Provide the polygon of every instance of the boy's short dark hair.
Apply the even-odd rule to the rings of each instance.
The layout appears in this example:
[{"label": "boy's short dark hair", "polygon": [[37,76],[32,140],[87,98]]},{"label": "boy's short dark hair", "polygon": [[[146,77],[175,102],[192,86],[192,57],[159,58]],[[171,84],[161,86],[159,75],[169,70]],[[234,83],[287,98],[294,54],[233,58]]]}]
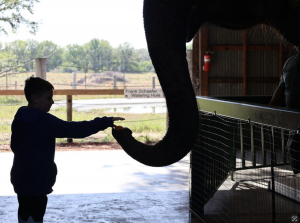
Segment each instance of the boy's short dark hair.
[{"label": "boy's short dark hair", "polygon": [[31,101],[31,98],[33,95],[37,95],[39,97],[48,92],[49,90],[54,89],[53,85],[49,82],[41,78],[37,77],[30,77],[25,80],[25,84],[24,91],[26,99],[30,105]]}]

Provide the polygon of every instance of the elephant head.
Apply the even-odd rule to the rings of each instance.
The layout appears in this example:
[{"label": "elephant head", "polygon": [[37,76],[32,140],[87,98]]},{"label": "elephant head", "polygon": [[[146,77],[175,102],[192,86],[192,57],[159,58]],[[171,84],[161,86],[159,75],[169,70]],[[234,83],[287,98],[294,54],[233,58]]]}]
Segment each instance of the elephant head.
[{"label": "elephant head", "polygon": [[276,29],[291,43],[297,46],[300,46],[300,32],[295,29],[300,19],[300,8],[297,0],[213,0],[209,1],[205,0],[144,0],[144,24],[146,37],[149,53],[165,96],[169,115],[169,127],[166,134],[162,140],[154,145],[146,145],[135,140],[132,136],[132,132],[127,128],[120,130],[112,130],[113,135],[128,155],[140,162],[146,165],[157,167],[169,165],[178,161],[190,152],[197,138],[199,122],[198,110],[195,96],[191,82],[186,57],[186,42],[190,41],[201,27],[204,22],[211,22],[228,29],[236,29],[236,30],[249,28],[257,24],[264,24],[269,25]]}]

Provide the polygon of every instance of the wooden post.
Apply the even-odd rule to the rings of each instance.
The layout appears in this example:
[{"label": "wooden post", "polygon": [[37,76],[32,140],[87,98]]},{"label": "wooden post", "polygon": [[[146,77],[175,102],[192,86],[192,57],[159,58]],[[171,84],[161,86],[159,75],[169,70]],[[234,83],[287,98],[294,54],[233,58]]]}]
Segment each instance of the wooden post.
[{"label": "wooden post", "polygon": [[193,40],[193,44],[192,61],[192,80],[191,80],[193,85],[194,91],[196,95],[199,95],[200,92],[199,91],[200,85],[199,87],[199,82],[200,76],[199,78],[200,66],[200,62],[199,58],[200,50],[200,45],[199,41],[200,35],[200,31],[198,31]]},{"label": "wooden post", "polygon": [[44,58],[36,58],[35,61],[35,72],[36,70],[35,76],[38,77],[42,78],[42,79],[46,80],[46,60],[48,59]]},{"label": "wooden post", "polygon": [[116,76],[115,75],[113,80],[114,82],[114,89],[116,89]]},{"label": "wooden post", "polygon": [[243,33],[243,96],[247,95],[247,30],[244,30]]},{"label": "wooden post", "polygon": [[[155,88],[155,77],[152,77],[152,86],[154,90]],[[125,78],[123,79],[125,80]],[[125,83],[125,81],[123,82]]]},{"label": "wooden post", "polygon": [[[67,120],[68,122],[72,122],[72,95],[67,95]],[[72,138],[67,138],[67,142],[69,143],[74,141],[73,140]]]},{"label": "wooden post", "polygon": [[208,96],[208,72],[203,70],[204,62],[204,55],[205,53],[208,49],[208,30],[206,25],[205,24],[201,26],[200,33],[201,31],[200,38],[200,71],[201,69],[200,76],[200,95],[203,96]]},{"label": "wooden post", "polygon": [[123,84],[124,82],[124,89],[126,89],[126,86],[125,81],[126,83],[125,78],[125,73],[123,74],[124,80]]},{"label": "wooden post", "polygon": [[72,89],[76,89],[76,72],[73,72],[72,74],[73,78]]},{"label": "wooden post", "polygon": [[6,88],[4,89],[8,90],[8,82],[7,71],[6,73]]},{"label": "wooden post", "polygon": [[282,71],[283,67],[283,39],[282,35],[278,34],[280,35],[279,38],[280,43],[278,44],[280,44],[279,47],[279,78],[281,78]]}]

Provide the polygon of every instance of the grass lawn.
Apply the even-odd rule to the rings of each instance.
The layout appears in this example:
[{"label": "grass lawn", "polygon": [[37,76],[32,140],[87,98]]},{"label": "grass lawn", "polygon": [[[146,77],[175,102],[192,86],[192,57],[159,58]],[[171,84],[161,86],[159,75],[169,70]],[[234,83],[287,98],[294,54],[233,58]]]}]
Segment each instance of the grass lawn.
[{"label": "grass lawn", "polygon": [[[115,124],[120,126],[127,127],[131,129],[134,137],[138,140],[143,142],[150,141],[157,141],[161,139],[164,135],[166,131],[166,114],[154,114],[150,113],[142,114],[118,113],[113,113],[106,111],[109,109],[95,109],[88,111],[78,111],[74,109],[72,115],[73,121],[87,121],[92,120],[97,117],[101,117],[105,116],[110,117],[112,116],[125,118],[125,121],[114,122]],[[11,124],[13,120],[14,116],[18,109],[22,106],[26,106],[26,104],[20,105],[8,105],[6,106],[2,104],[1,106],[0,113],[1,128],[0,129],[0,143],[8,144],[10,139],[11,131]],[[104,131],[99,132],[96,134],[86,138],[82,139],[74,139],[73,142],[87,142],[91,141],[102,142],[115,142],[115,140],[111,134],[111,128],[109,128]],[[49,113],[63,120],[67,119],[66,111],[66,107],[62,108],[58,108],[49,111]],[[57,143],[62,142],[66,142],[66,138],[62,139],[57,139]]]},{"label": "grass lawn", "polygon": [[[125,121],[114,122],[115,124],[120,126],[127,127],[131,129],[136,139],[143,142],[148,141],[157,141],[161,139],[164,135],[166,130],[166,114],[150,114],[152,113],[144,114],[116,113],[107,112],[108,109],[94,109],[89,111],[79,111],[73,110],[73,121],[93,120],[96,117],[101,117],[105,116],[110,117],[112,116],[125,118]],[[104,131],[99,132],[96,134],[91,136],[84,139],[74,139],[73,142],[85,142],[89,141],[106,142],[115,142],[115,140],[111,134],[111,128],[109,128]],[[66,121],[66,108],[60,108],[50,112],[52,114]],[[57,139],[57,142],[62,142],[66,140]]]},{"label": "grass lawn", "polygon": [[[166,114],[148,114],[108,113],[107,109],[97,109],[89,111],[80,111],[73,110],[73,121],[93,120],[95,117],[112,116],[119,116],[123,117],[127,120],[117,124],[131,129],[134,137],[138,140],[143,142],[160,140],[164,135],[166,131]],[[8,144],[10,142],[11,126],[14,116],[19,107],[28,105],[25,96],[10,95],[12,96],[4,96],[0,95],[0,143]],[[156,73],[134,74],[125,73],[124,76],[127,82],[117,82],[117,89],[130,88],[152,88],[152,77],[156,77],[156,88],[160,88]],[[47,80],[52,83],[55,89],[72,89],[72,73],[61,73],[47,72]],[[17,83],[17,89],[24,89],[25,79],[35,74],[32,72],[29,73],[15,74],[8,76],[7,81],[9,88],[7,89],[15,89],[15,83]],[[74,139],[75,142],[85,142],[89,141],[106,142],[111,142],[115,141],[111,134],[111,128],[83,139]],[[73,100],[109,98],[123,98],[123,95],[73,95]],[[86,87],[88,89],[113,89],[113,81],[107,81],[102,84]],[[61,119],[66,120],[66,108],[58,108],[55,110],[51,110],[50,113]],[[92,75],[92,73],[77,73],[76,80],[77,81],[86,76]],[[66,95],[56,95],[53,97],[54,101],[66,100]],[[3,76],[0,80],[0,85],[6,85],[6,78]],[[57,139],[57,142],[65,142],[67,139]],[[77,89],[84,89],[85,86],[77,86]]]},{"label": "grass lawn", "polygon": [[[73,108],[73,121],[87,121],[92,120],[96,117],[111,116],[117,116],[124,117],[126,120],[122,122],[116,122],[117,125],[130,128],[133,132],[133,136],[138,140],[143,142],[150,141],[158,141],[165,135],[166,129],[166,114],[155,114],[151,113],[147,114],[111,113],[108,112],[108,109],[96,109],[88,111],[78,111]],[[27,106],[27,102],[25,96],[0,96],[0,121],[1,125],[0,130],[0,143],[9,145],[11,133],[11,124],[16,113],[19,107],[23,106]],[[117,82],[117,89],[130,88],[152,88],[152,77],[156,77],[156,85],[159,85],[157,77],[155,73],[148,73],[144,74],[125,74],[126,83],[121,82]],[[71,73],[47,73],[47,80],[52,83],[55,89],[71,89],[72,75]],[[115,140],[111,134],[111,127],[106,130],[82,139],[73,139],[74,142],[88,142],[92,141],[101,142],[114,142]],[[17,89],[24,89],[25,79],[35,74],[33,73],[23,73],[25,74],[20,74],[8,76],[8,84],[15,84],[16,80],[18,85],[24,85],[22,86],[17,86]],[[78,95],[73,96],[73,100],[109,98],[123,98],[123,95]],[[50,110],[50,113],[63,120],[66,120],[66,108],[57,108]],[[113,83],[108,81],[97,86],[87,87],[87,89],[113,89]],[[66,100],[66,96],[62,95],[56,95],[53,97],[54,101]],[[76,82],[85,76],[92,75],[89,73],[77,73]],[[0,86],[6,83],[6,77],[0,79]],[[57,139],[56,142],[66,142],[67,139]],[[84,89],[86,86],[77,86],[77,89]],[[15,85],[8,88],[11,89],[15,89]],[[160,88],[160,86],[156,86],[156,88]]]}]

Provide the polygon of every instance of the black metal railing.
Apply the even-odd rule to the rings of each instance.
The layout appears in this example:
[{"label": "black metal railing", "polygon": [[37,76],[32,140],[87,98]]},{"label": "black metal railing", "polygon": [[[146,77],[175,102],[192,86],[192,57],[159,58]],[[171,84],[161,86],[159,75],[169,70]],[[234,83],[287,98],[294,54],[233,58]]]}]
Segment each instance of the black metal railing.
[{"label": "black metal railing", "polygon": [[[295,149],[299,143],[297,131],[300,125],[300,111],[291,109],[267,106],[267,103],[271,100],[271,96],[253,97],[197,97],[200,118],[198,139],[191,153],[190,208],[192,215],[206,222],[290,222],[289,217],[295,212],[300,211],[300,203],[295,205],[285,200],[276,199],[275,194],[280,194],[290,198],[294,201],[300,202],[299,175],[295,175],[299,167],[299,155]],[[222,202],[211,206],[216,200],[215,196],[222,198]],[[255,205],[252,200],[257,200],[262,196],[266,198]],[[288,140],[293,141],[293,149],[287,147]],[[286,209],[278,209],[279,205],[284,205]],[[289,165],[292,160],[296,161],[296,165]],[[242,190],[252,185],[247,192]],[[293,176],[293,186],[289,185]],[[242,193],[236,192],[240,190],[244,191]],[[251,196],[245,194],[252,192]],[[223,193],[229,195],[219,196]],[[254,191],[260,191],[255,195]],[[290,155],[293,150],[294,156]],[[242,195],[237,198],[238,193]],[[244,210],[239,208],[245,206]]]}]

